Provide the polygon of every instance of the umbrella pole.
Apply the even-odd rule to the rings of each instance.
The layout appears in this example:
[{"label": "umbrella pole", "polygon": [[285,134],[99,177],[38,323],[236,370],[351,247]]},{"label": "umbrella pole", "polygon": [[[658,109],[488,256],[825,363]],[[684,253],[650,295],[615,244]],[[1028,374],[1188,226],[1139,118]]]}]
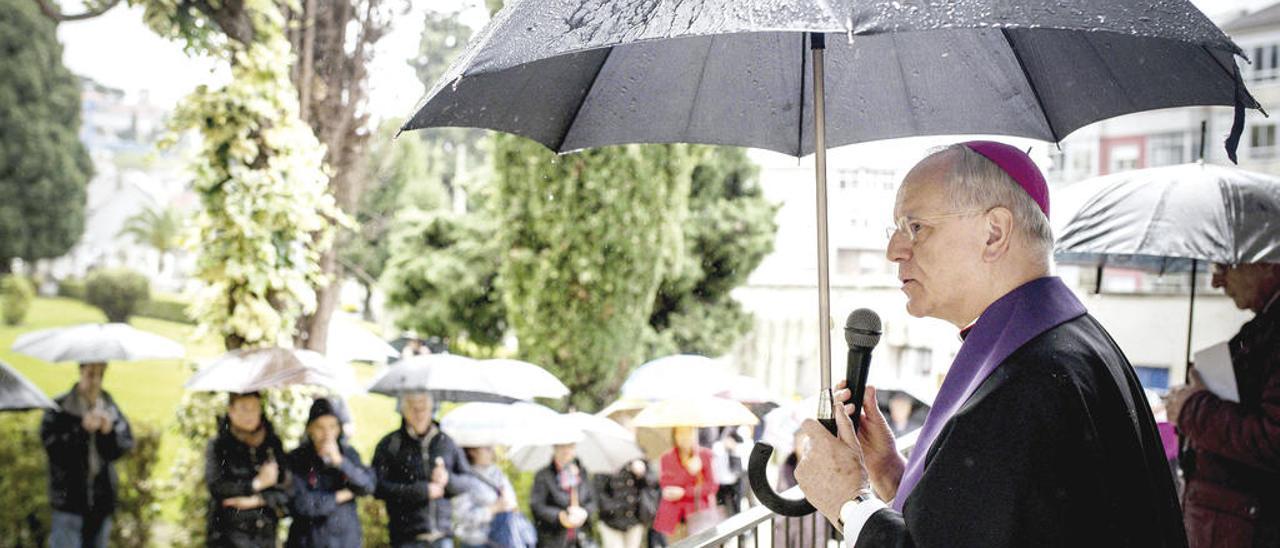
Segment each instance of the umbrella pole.
[{"label": "umbrella pole", "polygon": [[824,68],[825,34],[816,32],[809,34],[812,57],[814,120],[814,132],[816,189],[819,313],[820,393],[824,394],[832,386],[831,375],[831,331],[829,269],[827,187],[825,132],[825,103]]},{"label": "umbrella pole", "polygon": [[1193,259],[1191,271],[1190,303],[1189,308],[1187,336],[1185,354],[1184,377],[1184,383],[1189,383],[1190,379],[1191,355],[1193,324],[1196,294],[1196,284],[1198,260]]}]

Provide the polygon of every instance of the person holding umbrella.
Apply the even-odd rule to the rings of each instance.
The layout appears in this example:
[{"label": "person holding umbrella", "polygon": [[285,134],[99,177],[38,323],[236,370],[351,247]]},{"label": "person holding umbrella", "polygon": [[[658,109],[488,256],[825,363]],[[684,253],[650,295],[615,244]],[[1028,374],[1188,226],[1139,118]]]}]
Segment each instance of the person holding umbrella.
[{"label": "person holding umbrella", "polygon": [[454,532],[464,548],[484,548],[490,546],[502,546],[513,548],[532,546],[536,538],[528,521],[516,515],[519,511],[515,490],[509,479],[497,462],[493,446],[466,446],[464,450],[473,473],[466,478],[472,483],[460,496],[454,499]]},{"label": "person holding umbrella", "polygon": [[278,521],[288,512],[288,472],[280,468],[279,462],[285,455],[282,444],[264,413],[260,393],[229,393],[227,413],[218,420],[218,434],[208,445],[206,452],[205,481],[210,494],[207,531],[207,547],[243,548],[276,547]]},{"label": "person holding umbrella", "polygon": [[833,397],[838,438],[813,419],[801,424],[806,436],[795,475],[807,499],[843,532],[848,546],[1186,546],[1187,540],[1175,491],[1152,414],[1137,378],[1123,352],[1062,281],[1049,275],[1053,237],[1048,224],[1048,188],[1039,170],[1023,150],[986,140],[955,144],[926,157],[910,171],[899,190],[887,255],[898,267],[910,315],[941,318],[955,325],[964,341],[934,401],[909,460],[902,460],[872,390],[867,389],[856,435],[851,420],[850,390],[842,389]]},{"label": "person holding umbrella", "polygon": [[657,511],[660,498],[658,477],[643,459],[633,459],[614,474],[595,474],[594,480],[599,502],[600,530],[603,548],[640,548],[645,545],[646,534],[649,530]]},{"label": "person holding umbrella", "polygon": [[1187,483],[1184,494],[1184,513],[1190,545],[1194,548],[1225,546],[1274,546],[1280,544],[1280,339],[1280,263],[1253,263],[1234,265],[1215,264],[1212,280],[1214,288],[1222,287],[1238,308],[1256,313],[1229,342],[1230,359],[1234,369],[1239,401],[1228,401],[1205,389],[1195,374],[1191,384],[1170,389],[1166,405],[1169,421],[1175,424],[1191,446],[1192,462],[1184,462]]},{"label": "person holding umbrella", "polygon": [[672,540],[678,540],[712,526],[719,518],[715,499],[718,487],[713,471],[711,450],[698,445],[696,428],[688,426],[677,426],[672,429],[673,448],[660,458],[660,482],[662,499],[657,510],[653,528]]},{"label": "person holding umbrella", "polygon": [[286,545],[291,548],[331,547],[336,548],[357,547],[362,544],[362,532],[355,502],[356,497],[372,494],[375,487],[373,472],[363,464],[357,451],[346,443],[337,407],[328,398],[317,398],[312,402],[306,426],[306,438],[299,447],[289,453],[286,459],[287,469],[293,480],[289,507],[293,518]]},{"label": "person holding umbrella", "polygon": [[449,500],[461,494],[465,483],[461,478],[471,473],[466,457],[450,437],[438,428],[433,418],[434,402],[431,394],[425,391],[407,393],[400,396],[400,408],[403,418],[401,427],[385,436],[377,445],[372,462],[377,481],[374,496],[385,501],[388,514],[391,544],[398,548],[452,548],[452,506]]},{"label": "person holding umbrella", "polygon": [[52,548],[71,547],[106,548],[112,523],[111,517],[116,503],[118,481],[114,463],[132,449],[134,442],[128,420],[109,394],[101,387],[107,363],[89,362],[79,364],[79,379],[71,390],[55,399],[58,408],[46,410],[41,424],[40,435],[48,457],[49,479],[49,498],[52,510],[49,544]]},{"label": "person holding umbrella", "polygon": [[537,531],[537,546],[547,548],[594,548],[596,544],[589,534],[589,518],[597,513],[596,496],[590,482],[586,481],[587,474],[576,457],[575,444],[567,443],[555,445],[551,462],[535,475],[530,497],[530,505]]}]

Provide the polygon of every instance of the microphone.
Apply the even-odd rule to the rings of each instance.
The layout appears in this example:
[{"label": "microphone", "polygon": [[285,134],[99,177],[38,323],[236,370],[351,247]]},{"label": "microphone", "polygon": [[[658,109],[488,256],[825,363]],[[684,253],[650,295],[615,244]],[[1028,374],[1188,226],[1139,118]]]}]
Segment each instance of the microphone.
[{"label": "microphone", "polygon": [[[848,316],[845,329],[845,337],[849,347],[846,372],[846,381],[852,392],[855,403],[855,413],[852,417],[855,430],[858,426],[872,349],[878,344],[881,334],[881,320],[874,311],[867,309],[857,309]],[[775,448],[762,440],[754,445],[750,456],[747,475],[750,487],[762,504],[779,515],[793,517],[809,515],[815,511],[815,507],[805,499],[784,499],[768,483],[766,468]],[[834,435],[836,428],[831,399],[831,387],[823,387],[819,400],[818,420]]]},{"label": "microphone", "polygon": [[851,399],[855,407],[854,413],[851,417],[855,431],[859,428],[862,407],[871,358],[871,353],[881,338],[881,321],[877,313],[869,309],[861,308],[851,312],[847,319],[845,329],[845,337],[848,347],[846,370],[846,385],[852,392]]}]

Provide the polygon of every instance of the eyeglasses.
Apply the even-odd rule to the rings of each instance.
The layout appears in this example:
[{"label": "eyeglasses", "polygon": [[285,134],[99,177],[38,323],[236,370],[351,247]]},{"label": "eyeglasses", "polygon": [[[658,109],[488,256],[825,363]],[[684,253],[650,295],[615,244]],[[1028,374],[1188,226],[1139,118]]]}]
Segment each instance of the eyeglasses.
[{"label": "eyeglasses", "polygon": [[968,210],[936,215],[919,217],[903,216],[896,219],[894,225],[885,229],[886,240],[892,240],[895,235],[899,233],[905,234],[910,242],[914,244],[918,241],[921,232],[924,228],[938,224],[942,221],[985,213],[985,210]]}]

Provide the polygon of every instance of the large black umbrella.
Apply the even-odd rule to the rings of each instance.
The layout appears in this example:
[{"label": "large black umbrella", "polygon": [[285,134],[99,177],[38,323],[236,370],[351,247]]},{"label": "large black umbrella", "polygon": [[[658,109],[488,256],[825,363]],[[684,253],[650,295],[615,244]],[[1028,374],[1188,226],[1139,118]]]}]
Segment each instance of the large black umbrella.
[{"label": "large black umbrella", "polygon": [[879,0],[516,0],[500,12],[435,86],[403,129],[450,126],[488,128],[527,136],[558,152],[612,144],[687,142],[747,146],[816,157],[821,388],[831,387],[825,149],[829,146],[904,136],[969,133],[1016,135],[1055,141],[1091,122],[1131,112],[1188,105],[1229,105],[1237,110],[1228,148],[1232,157],[1243,126],[1244,108],[1258,108],[1242,83],[1234,58],[1241,50],[1186,0],[1028,0],[1019,2]]},{"label": "large black umbrella", "polygon": [[1060,263],[1097,267],[1099,290],[1104,266],[1131,267],[1161,273],[1191,271],[1191,292],[1186,355],[1189,364],[1196,289],[1196,275],[1203,263],[1238,264],[1265,262],[1280,263],[1280,178],[1231,167],[1197,163],[1128,171],[1083,181],[1078,185],[1092,192],[1060,232],[1054,258]]}]

